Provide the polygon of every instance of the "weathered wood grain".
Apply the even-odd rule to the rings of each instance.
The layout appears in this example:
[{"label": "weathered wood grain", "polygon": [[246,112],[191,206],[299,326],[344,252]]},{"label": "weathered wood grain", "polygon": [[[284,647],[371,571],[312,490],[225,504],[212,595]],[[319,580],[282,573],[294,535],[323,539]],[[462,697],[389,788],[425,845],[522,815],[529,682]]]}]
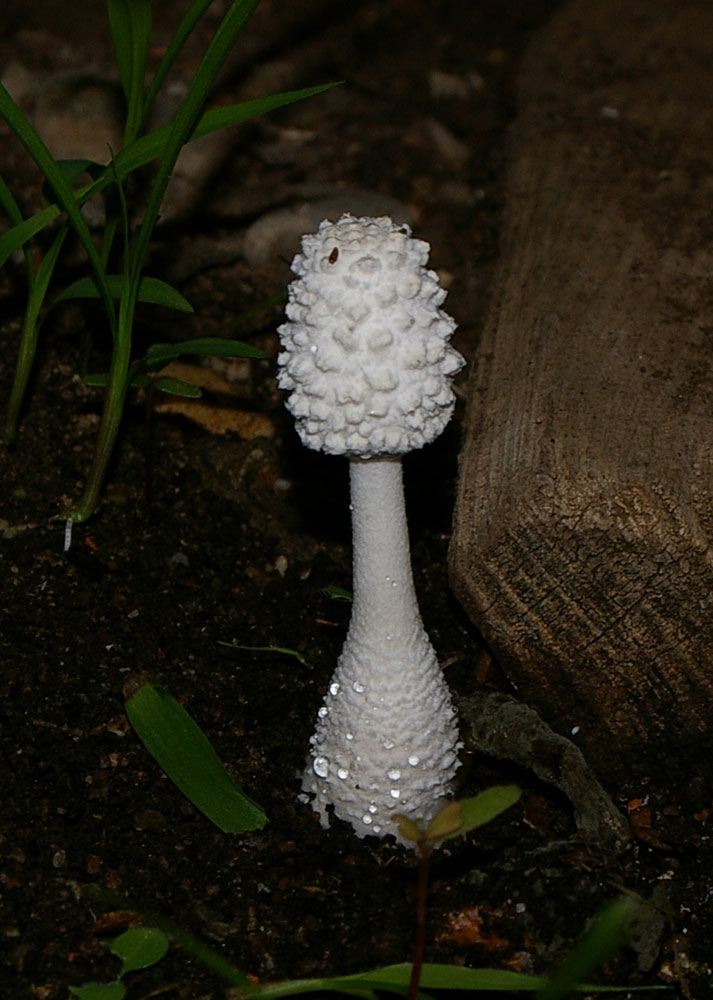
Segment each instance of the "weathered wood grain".
[{"label": "weathered wood grain", "polygon": [[563,731],[579,726],[578,741],[594,762],[613,773],[666,765],[666,754],[711,764],[713,741],[713,6],[709,2],[574,0],[536,38],[524,62],[519,83],[519,114],[511,135],[509,174],[499,268],[472,382],[451,554],[453,588],[521,694]]}]

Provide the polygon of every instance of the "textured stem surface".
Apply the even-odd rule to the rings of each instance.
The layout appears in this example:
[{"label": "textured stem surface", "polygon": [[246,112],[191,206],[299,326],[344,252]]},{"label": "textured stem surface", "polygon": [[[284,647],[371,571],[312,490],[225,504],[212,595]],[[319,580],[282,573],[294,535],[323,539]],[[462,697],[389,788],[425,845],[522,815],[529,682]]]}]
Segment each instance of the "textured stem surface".
[{"label": "textured stem surface", "polygon": [[[379,669],[378,655],[393,647],[400,649],[411,644],[428,642],[422,623],[414,587],[402,478],[402,464],[398,456],[368,459],[353,459],[350,464],[353,560],[353,606],[346,646],[357,647],[367,669]],[[368,654],[373,651],[378,656],[371,660]]]},{"label": "textured stem surface", "polygon": [[398,833],[392,817],[396,812],[427,823],[447,795],[457,766],[457,730],[448,690],[420,617],[413,584],[403,492],[401,461],[396,457],[351,460],[352,515],[354,562],[354,602],[348,635],[318,719],[317,729],[312,741],[312,759],[303,783],[306,790],[316,794],[315,808],[327,825],[326,805],[332,804],[336,815],[352,823],[358,835]]}]

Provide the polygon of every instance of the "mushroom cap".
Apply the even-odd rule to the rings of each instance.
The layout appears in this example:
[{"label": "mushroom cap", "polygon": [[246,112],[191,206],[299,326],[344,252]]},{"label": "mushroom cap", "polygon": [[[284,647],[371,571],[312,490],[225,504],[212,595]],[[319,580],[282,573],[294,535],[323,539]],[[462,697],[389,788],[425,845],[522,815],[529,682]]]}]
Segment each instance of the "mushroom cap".
[{"label": "mushroom cap", "polygon": [[323,220],[316,234],[303,236],[301,252],[293,259],[292,270],[298,277],[288,286],[287,321],[278,329],[283,349],[279,357],[279,386],[290,392],[286,405],[294,417],[303,444],[326,453],[365,457],[387,454],[401,454],[420,447],[437,437],[451,417],[455,400],[451,381],[465,361],[448,343],[456,324],[440,307],[447,293],[439,285],[438,276],[426,267],[430,247],[426,242],[412,238],[409,226],[394,224],[390,218],[357,218],[345,214],[335,223]]}]

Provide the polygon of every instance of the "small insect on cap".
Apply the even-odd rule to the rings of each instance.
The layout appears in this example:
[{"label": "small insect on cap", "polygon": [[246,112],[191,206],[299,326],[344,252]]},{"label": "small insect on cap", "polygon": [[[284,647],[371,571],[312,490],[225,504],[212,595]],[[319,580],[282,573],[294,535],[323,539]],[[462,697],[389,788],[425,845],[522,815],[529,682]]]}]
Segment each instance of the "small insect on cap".
[{"label": "small insect on cap", "polygon": [[333,454],[367,457],[386,454],[401,454],[420,447],[437,437],[451,417],[455,399],[450,381],[465,361],[448,343],[456,324],[440,307],[446,296],[434,271],[426,269],[430,244],[413,238],[409,226],[394,224],[390,218],[357,218],[344,214],[336,223],[322,221],[316,234],[303,236],[301,251],[293,259],[292,270],[298,277],[288,287],[287,321],[278,329],[283,349],[279,357],[279,386],[291,393],[286,401],[304,445]]}]

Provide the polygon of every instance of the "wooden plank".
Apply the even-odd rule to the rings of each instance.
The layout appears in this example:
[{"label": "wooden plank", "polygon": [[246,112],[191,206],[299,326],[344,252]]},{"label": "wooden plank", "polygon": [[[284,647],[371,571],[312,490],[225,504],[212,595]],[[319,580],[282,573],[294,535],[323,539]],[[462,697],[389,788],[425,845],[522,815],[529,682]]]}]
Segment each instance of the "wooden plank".
[{"label": "wooden plank", "polygon": [[499,269],[471,383],[451,557],[452,587],[523,697],[564,733],[578,725],[577,743],[610,773],[656,768],[668,752],[711,768],[713,741],[713,456],[713,5],[707,2],[574,0],[536,38],[524,60],[519,85],[519,115],[511,135],[509,173]]}]

